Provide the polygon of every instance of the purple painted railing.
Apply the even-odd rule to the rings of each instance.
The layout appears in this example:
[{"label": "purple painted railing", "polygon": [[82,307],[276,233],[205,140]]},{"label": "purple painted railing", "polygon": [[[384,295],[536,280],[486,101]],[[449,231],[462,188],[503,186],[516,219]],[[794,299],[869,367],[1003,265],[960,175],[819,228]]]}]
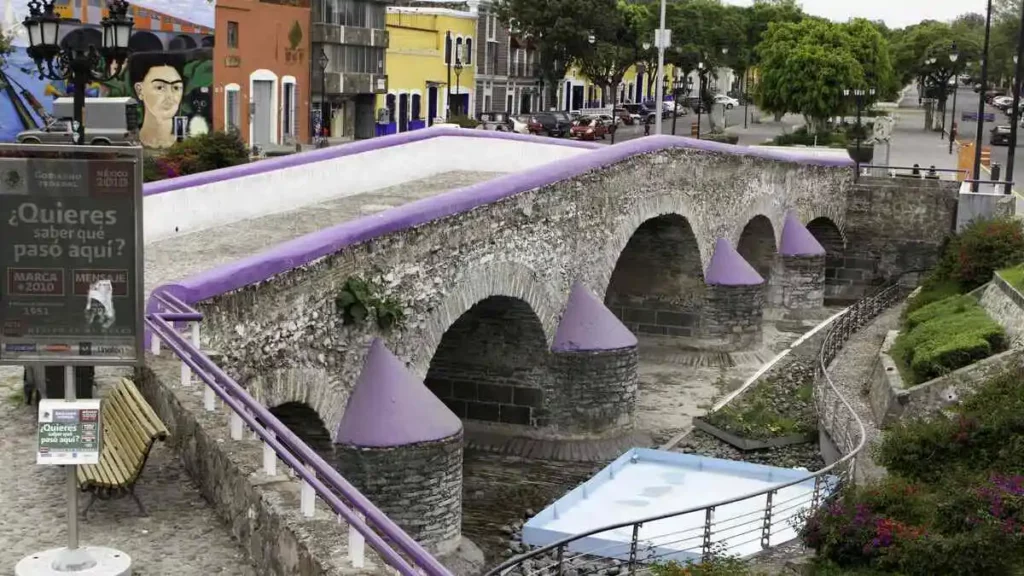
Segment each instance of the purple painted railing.
[{"label": "purple painted railing", "polygon": [[[377,552],[383,561],[404,576],[451,576],[450,572],[373,504],[326,462],[200,350],[199,324],[203,315],[173,295],[163,292],[154,294],[145,321],[150,332],[149,345],[153,355],[159,355],[161,346],[166,346],[182,360],[181,386],[191,387],[193,373],[205,384],[204,406],[207,411],[216,411],[216,397],[232,410],[229,427],[232,440],[243,440],[245,426],[263,443],[263,474],[275,477],[278,457],[301,479],[300,510],[305,517],[313,517],[316,497],[324,501],[333,512],[349,525],[348,558],[355,568],[364,568],[366,541]],[[188,338],[178,331],[184,325]]]}]

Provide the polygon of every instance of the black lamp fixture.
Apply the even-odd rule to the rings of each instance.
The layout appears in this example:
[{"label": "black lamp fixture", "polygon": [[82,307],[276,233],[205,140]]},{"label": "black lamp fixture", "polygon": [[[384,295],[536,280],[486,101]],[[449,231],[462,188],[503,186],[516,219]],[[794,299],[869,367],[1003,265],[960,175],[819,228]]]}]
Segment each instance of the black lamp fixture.
[{"label": "black lamp fixture", "polygon": [[56,14],[54,8],[55,0],[32,0],[28,3],[29,13],[23,23],[29,42],[28,54],[33,60],[38,70],[40,79],[63,80],[73,85],[73,141],[77,144],[83,144],[85,138],[83,121],[86,84],[107,81],[119,75],[129,54],[129,44],[134,22],[128,14],[129,3],[124,0],[111,0],[108,4],[108,16],[102,19],[102,47],[98,48],[94,45],[61,48],[59,41],[61,26],[78,28],[82,23],[65,20]]},{"label": "black lamp fixture", "polygon": [[322,47],[318,60],[318,64],[321,72],[321,90],[320,113],[320,123],[316,142],[318,146],[323,146],[326,142],[323,136],[325,132],[325,127],[330,118],[326,108],[326,70],[329,64],[329,59]]},{"label": "black lamp fixture", "polygon": [[461,59],[457,55],[453,69],[456,77],[456,98],[455,115],[458,116],[461,114],[461,104],[460,97],[461,92],[460,77],[463,70],[463,65]]}]

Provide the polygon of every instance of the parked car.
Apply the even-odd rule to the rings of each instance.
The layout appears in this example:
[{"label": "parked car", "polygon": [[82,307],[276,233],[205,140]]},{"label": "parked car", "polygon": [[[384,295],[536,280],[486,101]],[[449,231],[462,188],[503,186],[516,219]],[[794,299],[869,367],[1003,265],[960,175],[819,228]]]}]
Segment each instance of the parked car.
[{"label": "parked car", "polygon": [[521,134],[531,134],[529,126],[530,126],[531,116],[527,115],[519,115],[511,118],[513,126],[513,132]]},{"label": "parked car", "polygon": [[596,117],[603,122],[608,126],[609,132],[614,132],[618,126],[624,123],[623,119],[620,117],[614,117],[610,115],[606,114],[603,114],[596,116]]},{"label": "parked car", "polygon": [[1009,96],[997,96],[991,99],[991,105],[999,109],[1004,111],[1011,107],[1013,99]]},{"label": "parked car", "polygon": [[546,135],[559,138],[567,135],[571,126],[571,121],[560,120],[554,113],[539,113],[531,115],[530,130],[531,133],[539,135]]},{"label": "parked car", "polygon": [[619,120],[625,125],[633,125],[639,120],[639,116],[635,116],[626,109],[621,107],[617,107],[619,108],[615,108],[614,113]]},{"label": "parked car", "polygon": [[482,129],[495,131],[508,132],[514,131],[514,124],[508,113],[503,111],[482,112],[479,117],[480,125]]},{"label": "parked car", "polygon": [[740,105],[739,101],[735,98],[728,96],[724,94],[719,94],[714,97],[714,103],[719,105],[723,105],[727,109],[732,109]]},{"label": "parked car", "polygon": [[651,116],[655,116],[656,112],[641,104],[628,103],[630,104],[623,104],[623,108],[630,112],[631,115],[634,116],[636,122],[642,123],[645,122],[652,122]]},{"label": "parked car", "polygon": [[1010,137],[1011,127],[1009,126],[1002,125],[992,128],[990,138],[990,145],[1010,145]]},{"label": "parked car", "polygon": [[576,121],[570,130],[570,137],[585,140],[596,140],[597,138],[606,139],[610,127],[598,118],[584,117]]}]

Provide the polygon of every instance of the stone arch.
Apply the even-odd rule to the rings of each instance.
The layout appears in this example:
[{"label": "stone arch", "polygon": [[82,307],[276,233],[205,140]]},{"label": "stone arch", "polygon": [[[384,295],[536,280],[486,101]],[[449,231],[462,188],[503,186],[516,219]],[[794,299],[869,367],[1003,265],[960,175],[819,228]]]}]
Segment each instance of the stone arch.
[{"label": "stone arch", "polygon": [[321,418],[318,412],[305,403],[292,401],[269,407],[269,412],[273,415],[286,427],[316,452],[329,461],[332,461],[333,451],[332,436],[325,423]]},{"label": "stone arch", "polygon": [[448,327],[431,359],[424,382],[455,414],[464,419],[525,426],[545,426],[547,422],[544,405],[551,386],[548,340],[540,318],[527,301],[514,296],[490,295],[476,302]]},{"label": "stone arch", "polygon": [[169,51],[178,51],[189,50],[197,48],[197,43],[195,39],[187,35],[182,34],[176,36],[169,41],[168,48]]},{"label": "stone arch", "polygon": [[131,36],[129,40],[129,49],[132,53],[151,52],[159,52],[164,50],[164,44],[157,35],[146,31],[135,31]]},{"label": "stone arch", "polygon": [[467,269],[460,277],[455,285],[450,287],[444,300],[430,312],[426,325],[414,340],[417,349],[411,354],[411,369],[418,377],[425,378],[430,362],[436,353],[444,335],[454,323],[477,303],[491,296],[506,296],[525,301],[540,321],[547,345],[552,343],[564,302],[561,293],[541,280],[539,274],[531,268],[517,262],[508,261],[492,262]]},{"label": "stone arch", "polygon": [[808,230],[825,250],[825,298],[836,296],[842,291],[842,287],[850,282],[842,277],[842,270],[844,263],[845,238],[841,229],[834,220],[828,217],[822,216],[811,220],[805,225]]},{"label": "stone arch", "polygon": [[677,213],[666,213],[647,219],[635,229],[617,257],[615,265],[606,285],[604,303],[624,324],[634,332],[681,336],[693,336],[698,324],[700,307],[704,296],[704,262],[698,238],[688,218]]},{"label": "stone arch", "polygon": [[737,245],[737,251],[765,280],[767,285],[770,281],[777,259],[778,251],[775,227],[770,219],[763,215],[756,215],[747,222],[741,232]]},{"label": "stone arch", "polygon": [[327,430],[333,431],[339,423],[347,401],[347,393],[343,394],[338,386],[331,385],[328,372],[325,368],[299,367],[290,367],[263,371],[244,382],[244,387],[256,401],[269,408],[290,404],[300,404],[306,406],[316,414]]}]

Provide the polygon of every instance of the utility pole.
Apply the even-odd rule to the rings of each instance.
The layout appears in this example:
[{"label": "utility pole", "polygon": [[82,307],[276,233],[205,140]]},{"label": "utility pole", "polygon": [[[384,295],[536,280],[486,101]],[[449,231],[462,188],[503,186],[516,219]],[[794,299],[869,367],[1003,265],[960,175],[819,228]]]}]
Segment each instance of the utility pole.
[{"label": "utility pole", "polygon": [[1004,178],[1007,182],[1004,194],[1012,194],[1015,153],[1020,113],[1019,115],[1021,83],[1021,76],[1024,71],[1024,2],[1022,8],[1017,53],[1014,57],[1015,67],[1011,121],[1011,131],[1007,162],[1006,174]]},{"label": "utility pole", "polygon": [[975,154],[972,177],[976,181],[972,182],[972,192],[978,193],[979,185],[983,137],[985,105],[985,97],[987,90],[989,55],[992,11],[992,0],[988,0],[987,4],[986,23],[982,56],[981,87],[979,93],[978,115],[975,142]]},{"label": "utility pole", "polygon": [[660,0],[660,20],[659,29],[656,34],[655,38],[658,51],[658,61],[656,83],[656,111],[655,124],[656,134],[662,135],[662,125],[664,90],[664,66],[665,50],[668,46],[669,33],[666,29],[666,0]]}]

